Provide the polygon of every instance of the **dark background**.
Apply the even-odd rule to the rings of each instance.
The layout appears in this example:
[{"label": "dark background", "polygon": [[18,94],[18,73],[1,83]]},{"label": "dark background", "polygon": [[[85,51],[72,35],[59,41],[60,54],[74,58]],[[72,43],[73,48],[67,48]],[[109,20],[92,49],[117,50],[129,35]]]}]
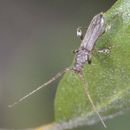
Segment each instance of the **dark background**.
[{"label": "dark background", "polygon": [[[116,0],[72,0],[68,1],[62,0],[19,0],[1,0],[0,3],[0,70],[0,128],[26,128],[35,127],[49,123],[54,120],[54,108],[53,104],[57,85],[59,80],[55,81],[56,82],[48,86],[54,86],[52,87],[48,87],[41,90],[37,93],[27,99],[20,104],[11,109],[6,106],[11,103],[12,103],[46,81],[55,74],[64,68],[72,63],[74,55],[71,52],[72,50],[77,48],[80,42],[76,35],[76,29],[78,26],[87,27],[92,17],[96,14],[102,11],[105,11],[111,7]],[[128,113],[123,116],[117,117],[113,119],[106,121],[109,130],[121,130],[123,129],[128,130],[130,126],[129,123],[130,117]],[[88,129],[93,130],[104,129],[100,122],[96,125],[88,127]],[[85,130],[87,127],[82,127],[82,130]]]}]

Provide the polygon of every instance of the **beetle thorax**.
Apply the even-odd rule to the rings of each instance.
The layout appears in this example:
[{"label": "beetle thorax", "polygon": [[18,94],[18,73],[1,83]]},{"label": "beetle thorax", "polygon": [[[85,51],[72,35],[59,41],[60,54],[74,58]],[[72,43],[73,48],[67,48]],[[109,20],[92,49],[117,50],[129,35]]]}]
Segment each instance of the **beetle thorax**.
[{"label": "beetle thorax", "polygon": [[75,59],[75,63],[73,69],[75,72],[81,72],[83,67],[84,67],[84,64],[88,62],[89,58],[90,52],[83,48],[80,48],[76,54]]}]

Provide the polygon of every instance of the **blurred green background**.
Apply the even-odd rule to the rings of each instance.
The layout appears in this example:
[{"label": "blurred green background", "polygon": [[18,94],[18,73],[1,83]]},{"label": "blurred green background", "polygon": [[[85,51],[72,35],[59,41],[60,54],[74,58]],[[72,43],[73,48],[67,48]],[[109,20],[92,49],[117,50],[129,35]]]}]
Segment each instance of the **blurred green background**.
[{"label": "blurred green background", "polygon": [[[99,12],[108,10],[113,4],[116,0],[72,0],[68,1],[62,0],[54,0],[56,1],[48,0],[1,0],[0,3],[0,62],[1,60],[0,69],[0,128],[26,128],[35,127],[46,124],[51,123],[54,119],[54,99],[56,91],[56,87],[59,81],[59,79],[53,83],[27,99],[13,108],[7,108],[8,104],[12,103],[32,90],[46,81],[54,75],[65,67],[70,65],[72,63],[74,55],[71,52],[79,46],[80,40],[76,36],[76,29],[78,26],[87,27],[92,17]],[[106,121],[109,130],[123,130],[121,129],[129,130],[130,126],[129,119],[130,121],[130,116],[128,112],[125,115]],[[100,122],[96,125],[87,127],[81,127],[74,130],[83,130],[87,129],[92,130],[100,130],[104,129]]]}]

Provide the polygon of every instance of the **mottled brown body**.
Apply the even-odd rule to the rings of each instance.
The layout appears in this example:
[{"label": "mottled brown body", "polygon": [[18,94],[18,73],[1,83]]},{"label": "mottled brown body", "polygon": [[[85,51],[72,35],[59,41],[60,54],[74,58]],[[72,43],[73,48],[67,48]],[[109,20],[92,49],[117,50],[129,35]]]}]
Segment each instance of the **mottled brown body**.
[{"label": "mottled brown body", "polygon": [[89,63],[90,63],[91,57],[91,53],[95,45],[96,41],[103,32],[104,32],[105,28],[105,21],[102,13],[98,14],[93,18],[91,22],[83,39],[81,42],[81,44],[79,48],[76,53],[74,66],[73,69],[74,71],[79,73],[80,72],[81,72],[84,66],[84,64]]}]

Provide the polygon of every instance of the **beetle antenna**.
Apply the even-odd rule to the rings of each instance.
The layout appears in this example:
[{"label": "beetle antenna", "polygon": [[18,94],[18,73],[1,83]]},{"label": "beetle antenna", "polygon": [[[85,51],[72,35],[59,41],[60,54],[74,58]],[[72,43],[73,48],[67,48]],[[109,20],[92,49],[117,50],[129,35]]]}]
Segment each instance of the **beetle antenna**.
[{"label": "beetle antenna", "polygon": [[58,73],[49,80],[43,84],[32,91],[30,92],[26,95],[21,98],[12,104],[7,106],[10,108],[11,108],[18,104],[27,98],[35,93],[41,89],[45,87],[60,77],[67,71],[71,70],[71,68],[67,67],[69,68],[66,68],[62,71]]},{"label": "beetle antenna", "polygon": [[96,108],[96,107],[89,93],[88,87],[86,86],[88,86],[86,81],[85,78],[84,73],[82,72],[80,72],[80,78],[83,83],[83,87],[85,91],[85,94],[88,98],[93,108],[93,109],[97,114],[101,122],[105,128],[107,127],[101,116]]}]

